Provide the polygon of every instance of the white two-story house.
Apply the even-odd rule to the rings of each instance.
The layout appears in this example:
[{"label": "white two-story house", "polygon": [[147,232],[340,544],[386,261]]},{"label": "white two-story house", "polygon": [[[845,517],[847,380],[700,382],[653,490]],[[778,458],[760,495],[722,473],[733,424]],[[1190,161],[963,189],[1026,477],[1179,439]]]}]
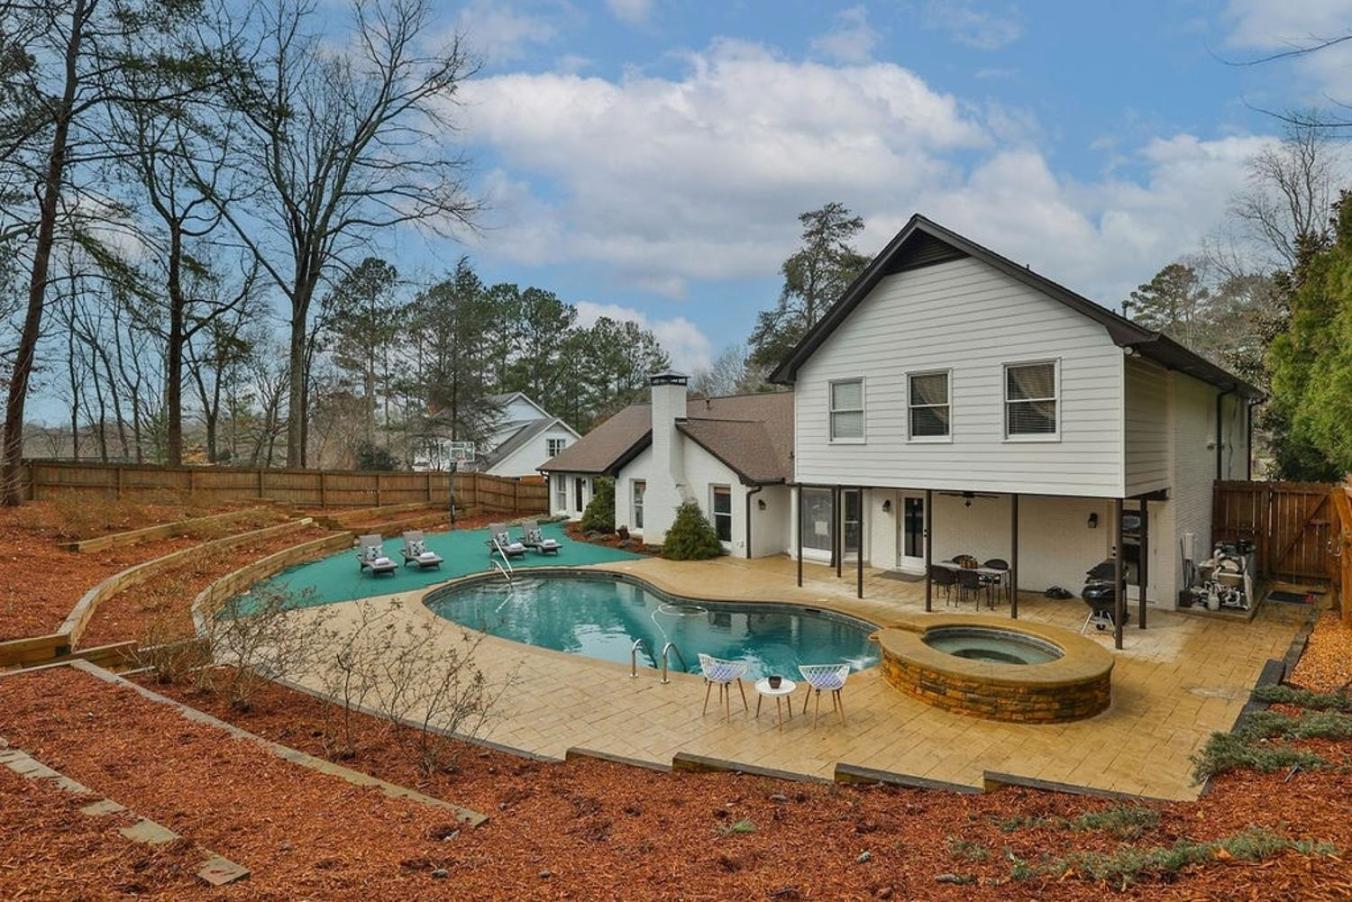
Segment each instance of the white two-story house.
[{"label": "white two-story house", "polygon": [[1125,510],[1128,597],[1144,598],[1160,607],[1175,608],[1186,562],[1209,557],[1213,479],[1248,478],[1251,403],[1260,396],[1255,388],[1161,334],[1151,331],[921,216],[914,216],[770,377],[794,389],[794,484],[804,559],[851,561],[860,553],[871,566],[927,574],[927,563],[963,554],[1008,560],[1016,569],[1016,586],[1037,592],[1056,585],[1077,592],[1089,567],[1115,555],[1114,510]]},{"label": "white two-story house", "polygon": [[414,469],[449,470],[453,462],[463,471],[473,470],[497,476],[514,477],[536,476],[540,464],[560,453],[581,436],[562,419],[551,414],[539,403],[522,392],[510,392],[491,396],[489,400],[498,412],[490,432],[471,459],[465,460],[455,455],[456,446],[446,436],[435,433],[424,438],[425,451],[414,459]]},{"label": "white two-story house", "polygon": [[1055,585],[1077,593],[1091,567],[1121,552],[1129,599],[1172,610],[1185,583],[1185,566],[1210,557],[1213,480],[1249,478],[1250,411],[1259,391],[1190,350],[920,216],[914,216],[771,376],[791,392],[706,400],[688,399],[683,375],[654,375],[651,403],[627,407],[546,464],[554,514],[579,517],[599,475],[616,478],[616,521],[659,544],[680,500],[694,499],[714,523],[729,552],[742,556],[788,554],[806,563],[931,575],[931,564],[962,554],[1008,562],[1014,587],[1039,593]]}]

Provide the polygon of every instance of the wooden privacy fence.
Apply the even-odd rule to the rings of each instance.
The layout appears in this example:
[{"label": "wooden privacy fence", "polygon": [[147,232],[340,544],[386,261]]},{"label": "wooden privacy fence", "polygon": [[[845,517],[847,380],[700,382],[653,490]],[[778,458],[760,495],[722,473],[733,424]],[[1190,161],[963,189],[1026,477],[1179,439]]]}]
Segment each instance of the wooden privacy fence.
[{"label": "wooden privacy fence", "polygon": [[1340,486],[1335,488],[1332,498],[1339,526],[1335,542],[1334,552],[1337,566],[1337,576],[1334,583],[1340,598],[1342,622],[1352,628],[1352,486]]},{"label": "wooden privacy fence", "polygon": [[1335,580],[1338,563],[1336,555],[1339,525],[1335,508],[1335,494],[1344,492],[1343,487],[1322,483],[1229,481],[1216,481],[1214,485],[1212,533],[1214,542],[1248,539],[1255,543],[1259,576],[1266,578],[1276,577],[1297,580]]},{"label": "wooden privacy fence", "polygon": [[383,472],[294,469],[253,469],[222,467],[170,467],[141,464],[108,464],[62,461],[27,460],[20,474],[29,500],[48,500],[65,497],[149,498],[168,495],[199,499],[208,503],[256,500],[275,501],[308,508],[384,506],[424,501],[430,504],[448,504],[452,490],[458,507],[529,513],[548,513],[548,488],[541,480],[509,478],[476,473],[387,471]]}]

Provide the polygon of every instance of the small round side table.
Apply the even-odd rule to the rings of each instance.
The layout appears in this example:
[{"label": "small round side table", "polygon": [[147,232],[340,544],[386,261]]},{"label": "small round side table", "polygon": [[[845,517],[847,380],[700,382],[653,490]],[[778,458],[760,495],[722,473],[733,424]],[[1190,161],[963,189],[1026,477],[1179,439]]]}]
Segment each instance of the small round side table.
[{"label": "small round side table", "polygon": [[[768,678],[763,678],[755,682],[755,688],[758,694],[756,717],[759,717],[762,702],[765,697],[773,697],[776,703],[778,729],[782,732],[784,718],[782,705],[786,697],[790,697],[797,687],[796,682],[786,678],[781,679],[780,684],[777,689],[772,687]],[[788,698],[789,719],[792,719],[792,699]]]}]

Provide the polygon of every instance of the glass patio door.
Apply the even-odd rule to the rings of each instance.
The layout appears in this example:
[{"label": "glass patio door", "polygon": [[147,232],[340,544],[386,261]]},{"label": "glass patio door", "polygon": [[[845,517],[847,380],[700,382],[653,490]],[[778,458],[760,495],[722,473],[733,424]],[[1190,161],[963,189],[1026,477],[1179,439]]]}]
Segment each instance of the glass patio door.
[{"label": "glass patio door", "polygon": [[842,553],[846,559],[851,559],[859,553],[862,534],[862,490],[842,490],[842,528],[843,546]]},{"label": "glass patio door", "polygon": [[910,572],[923,573],[925,560],[925,528],[924,497],[904,496],[901,501],[902,514],[899,525],[898,548],[898,569]]}]

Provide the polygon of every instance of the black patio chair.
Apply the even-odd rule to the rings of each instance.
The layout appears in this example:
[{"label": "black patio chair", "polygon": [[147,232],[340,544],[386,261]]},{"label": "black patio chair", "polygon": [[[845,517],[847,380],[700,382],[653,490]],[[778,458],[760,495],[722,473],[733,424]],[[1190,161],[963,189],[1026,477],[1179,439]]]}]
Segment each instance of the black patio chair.
[{"label": "black patio chair", "polygon": [[995,558],[984,561],[983,568],[993,570],[997,570],[1002,572],[1002,576],[994,579],[1002,585],[1005,596],[1007,600],[1012,599],[1012,586],[1009,581],[1008,576],[1010,569],[1009,563],[1004,559]]},{"label": "black patio chair", "polygon": [[967,594],[971,594],[979,611],[980,604],[980,592],[984,590],[987,594],[988,606],[990,605],[990,583],[986,580],[974,569],[959,569],[956,574],[960,602]]},{"label": "black patio chair", "polygon": [[952,597],[952,588],[956,582],[956,572],[946,567],[931,564],[929,570],[929,574],[932,584],[943,589],[947,603],[951,603]]}]

